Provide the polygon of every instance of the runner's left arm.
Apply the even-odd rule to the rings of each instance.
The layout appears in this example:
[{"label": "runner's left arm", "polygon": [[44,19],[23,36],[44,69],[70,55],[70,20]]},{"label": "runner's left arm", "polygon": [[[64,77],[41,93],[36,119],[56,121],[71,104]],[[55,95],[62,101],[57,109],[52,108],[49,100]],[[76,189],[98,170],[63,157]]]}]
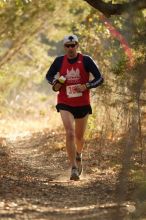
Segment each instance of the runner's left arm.
[{"label": "runner's left arm", "polygon": [[94,79],[90,81],[86,84],[86,86],[88,89],[95,88],[103,83],[104,80],[102,74],[100,72],[98,67],[94,61],[90,56],[85,55],[84,58],[84,64],[86,71],[91,73],[93,75]]}]

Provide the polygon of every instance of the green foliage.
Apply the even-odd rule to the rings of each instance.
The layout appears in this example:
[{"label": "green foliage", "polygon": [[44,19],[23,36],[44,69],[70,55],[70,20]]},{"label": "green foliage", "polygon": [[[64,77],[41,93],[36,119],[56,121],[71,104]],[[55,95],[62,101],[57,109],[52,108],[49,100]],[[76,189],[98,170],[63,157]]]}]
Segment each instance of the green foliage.
[{"label": "green foliage", "polygon": [[114,65],[112,69],[111,67],[111,71],[114,72],[112,73],[118,76],[121,76],[126,72],[127,68],[127,62],[128,62],[127,58],[123,53],[123,57],[121,54],[121,57],[119,61],[115,64],[115,67]]},{"label": "green foliage", "polygon": [[[21,99],[25,99],[24,102],[26,106],[27,97],[26,99],[24,94],[26,91],[31,98],[34,92],[37,99],[45,104],[47,101],[48,92],[48,87],[43,88],[45,75],[50,64],[56,55],[63,53],[62,43],[60,42],[65,34],[71,31],[70,24],[78,20],[79,10],[76,16],[71,10],[75,6],[77,2],[71,1],[68,5],[60,1],[57,2],[49,0],[23,1],[15,1],[3,2],[3,7],[0,12],[0,24],[1,28],[0,35],[0,64],[1,68],[0,83],[0,97],[1,111],[6,112],[2,107],[9,109],[11,101],[18,105],[22,106],[22,102],[18,101],[16,97],[20,95]],[[78,3],[80,9],[80,10],[84,11],[84,3]],[[41,90],[41,95],[37,92]],[[62,11],[66,11],[66,13],[62,13]]]},{"label": "green foliage", "polygon": [[[119,151],[123,145],[131,148],[129,137],[136,137],[135,147],[143,151],[143,138],[142,130],[140,126],[142,112],[145,107],[141,100],[145,100],[145,71],[146,49],[145,45],[146,41],[145,11],[141,12],[128,13],[120,16],[113,16],[105,21],[99,12],[90,7],[83,1],[71,0],[67,1],[35,0],[30,1],[20,0],[13,1],[0,1],[0,24],[1,28],[0,33],[0,107],[0,113],[1,119],[6,112],[6,108],[11,117],[14,113],[16,117],[20,114],[28,115],[32,116],[37,113],[38,118],[46,116],[48,109],[48,105],[52,106],[54,102],[54,95],[52,102],[51,91],[48,85],[44,85],[44,79],[49,66],[56,56],[63,54],[62,39],[65,34],[73,32],[79,36],[80,42],[80,48],[83,53],[91,55],[97,63],[105,79],[104,85],[92,91],[93,113],[89,120],[87,138],[95,138],[95,144],[100,138],[100,146],[106,146],[106,142],[114,144],[116,143]],[[140,172],[134,172],[135,183],[141,182],[137,196],[140,201],[144,202],[146,189],[145,179]],[[131,54],[127,57],[127,51],[125,45],[130,49]],[[126,42],[124,46],[120,42]],[[128,62],[132,63],[131,68]],[[129,163],[129,156],[126,162]],[[122,2],[122,0],[113,2]]]},{"label": "green foliage", "polygon": [[[1,90],[1,97],[6,97],[3,99],[8,99],[10,94],[15,87],[24,87],[29,88],[37,85],[41,85],[48,67],[56,55],[62,54],[63,50],[61,41],[65,33],[73,32],[79,36],[80,42],[80,48],[82,52],[91,55],[98,64],[100,69],[104,76],[105,80],[104,86],[93,92],[94,96],[93,100],[96,102],[96,106],[102,105],[106,110],[108,105],[113,108],[122,108],[126,96],[126,100],[128,103],[128,97],[133,93],[132,84],[137,82],[137,76],[139,72],[139,67],[135,68],[133,63],[133,69],[129,70],[128,68],[129,58],[126,53],[124,48],[121,44],[120,39],[125,40],[132,50],[132,59],[136,59],[135,63],[139,62],[143,63],[145,59],[145,47],[143,46],[145,41],[145,14],[142,12],[137,12],[133,15],[125,14],[121,16],[113,17],[107,20],[121,35],[119,38],[115,33],[111,33],[100,13],[96,10],[92,8],[86,3],[82,1],[75,1],[71,0],[67,2],[57,1],[49,1],[42,0],[38,1],[23,1],[19,0],[17,1],[3,2],[3,7],[0,13],[1,36],[0,44],[1,48],[0,53],[1,57],[2,69],[4,75],[11,79],[11,72],[13,75],[13,80],[9,82],[6,87],[8,92]],[[16,85],[12,82],[15,80],[17,81]],[[0,82],[5,85],[5,80]],[[22,86],[22,81],[24,81],[25,86]]]}]

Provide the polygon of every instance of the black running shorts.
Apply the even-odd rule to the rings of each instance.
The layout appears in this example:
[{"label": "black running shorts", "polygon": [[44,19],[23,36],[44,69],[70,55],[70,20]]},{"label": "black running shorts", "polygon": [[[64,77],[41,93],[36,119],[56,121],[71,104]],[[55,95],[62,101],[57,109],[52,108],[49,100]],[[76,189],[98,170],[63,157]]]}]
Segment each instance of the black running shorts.
[{"label": "black running shorts", "polygon": [[80,106],[74,107],[64,104],[57,104],[56,107],[58,113],[60,110],[64,110],[68,111],[73,114],[73,115],[75,119],[79,118],[83,118],[84,117],[88,114],[92,114],[92,109],[90,105]]}]

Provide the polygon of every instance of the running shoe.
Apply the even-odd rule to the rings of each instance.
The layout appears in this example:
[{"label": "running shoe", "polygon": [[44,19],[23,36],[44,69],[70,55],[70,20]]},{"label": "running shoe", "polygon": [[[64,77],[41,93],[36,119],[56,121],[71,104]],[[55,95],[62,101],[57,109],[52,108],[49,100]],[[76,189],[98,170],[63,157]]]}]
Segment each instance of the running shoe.
[{"label": "running shoe", "polygon": [[76,159],[78,170],[80,176],[81,174],[83,169],[82,164],[82,154],[79,154],[77,151],[76,153]]},{"label": "running shoe", "polygon": [[78,168],[74,167],[72,167],[71,172],[70,180],[75,180],[75,181],[79,180],[79,175]]}]

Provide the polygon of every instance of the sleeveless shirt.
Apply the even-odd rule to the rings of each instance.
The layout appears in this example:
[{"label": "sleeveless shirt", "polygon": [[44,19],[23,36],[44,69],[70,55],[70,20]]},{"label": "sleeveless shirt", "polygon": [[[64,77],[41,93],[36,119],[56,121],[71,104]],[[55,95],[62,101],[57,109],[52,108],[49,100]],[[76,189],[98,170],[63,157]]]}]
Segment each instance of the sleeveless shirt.
[{"label": "sleeveless shirt", "polygon": [[65,83],[64,83],[59,92],[57,99],[57,103],[60,104],[64,104],[75,107],[76,106],[90,105],[89,91],[88,89],[83,92],[78,92],[76,89],[76,85],[80,84],[84,84],[88,82],[89,80],[89,74],[85,69],[83,63],[83,55],[79,53],[78,59],[74,64],[70,64],[67,58],[67,55],[64,56],[63,61],[59,74],[60,76],[64,76],[66,79]]}]

